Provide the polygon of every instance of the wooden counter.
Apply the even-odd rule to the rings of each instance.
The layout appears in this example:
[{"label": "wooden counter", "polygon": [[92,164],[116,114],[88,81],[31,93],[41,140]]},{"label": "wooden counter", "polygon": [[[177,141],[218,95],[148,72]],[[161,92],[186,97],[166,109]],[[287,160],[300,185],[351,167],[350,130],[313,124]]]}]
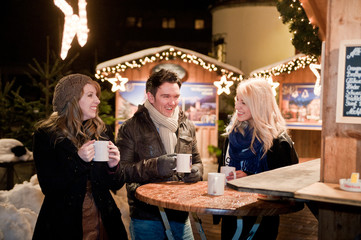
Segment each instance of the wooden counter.
[{"label": "wooden counter", "polygon": [[320,178],[320,159],[316,159],[305,162],[293,165],[268,171],[253,175],[242,178],[236,179],[228,182],[227,185],[229,187],[239,191],[252,192],[271,195],[287,197],[295,197],[295,192],[314,183],[319,182]]},{"label": "wooden counter", "polygon": [[339,184],[324,183],[318,182],[310,185],[299,190],[295,192],[295,198],[318,201],[321,202],[326,202],[339,204],[357,206],[361,206],[361,192],[351,192],[340,189]]},{"label": "wooden counter", "polygon": [[319,202],[324,202],[355,206],[361,206],[361,193],[350,192],[340,189],[339,184],[325,183],[319,182],[320,174],[320,159],[316,159],[310,161],[273,170],[234,180],[228,182],[227,185],[231,188],[241,191],[258,193],[279,196],[289,197],[306,200],[311,200]]}]

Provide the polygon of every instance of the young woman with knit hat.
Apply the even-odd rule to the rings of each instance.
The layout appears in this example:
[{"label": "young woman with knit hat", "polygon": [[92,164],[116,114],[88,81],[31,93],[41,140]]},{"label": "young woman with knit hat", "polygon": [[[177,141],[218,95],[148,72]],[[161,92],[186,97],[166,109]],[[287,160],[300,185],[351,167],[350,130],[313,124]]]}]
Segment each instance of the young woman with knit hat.
[{"label": "young woman with knit hat", "polygon": [[[119,164],[120,158],[120,152],[113,142],[113,133],[107,129],[104,123],[98,116],[98,108],[101,90],[99,84],[86,75],[78,74],[72,74],[61,78],[55,88],[53,99],[53,114],[48,118],[37,123],[34,135],[33,150],[39,184],[45,196],[34,231],[33,239],[128,239],[127,234],[121,219],[121,214],[109,190],[117,190],[123,186],[127,176],[131,179],[133,167],[140,171],[145,167],[153,166],[154,172],[160,175],[158,168],[162,169],[161,173],[166,176],[173,174],[174,162],[168,160],[166,164],[169,168],[163,167],[162,162],[145,163],[143,162],[133,166],[128,166],[128,170]],[[109,141],[108,147],[109,161],[103,162],[94,162],[94,144],[95,140]]]}]

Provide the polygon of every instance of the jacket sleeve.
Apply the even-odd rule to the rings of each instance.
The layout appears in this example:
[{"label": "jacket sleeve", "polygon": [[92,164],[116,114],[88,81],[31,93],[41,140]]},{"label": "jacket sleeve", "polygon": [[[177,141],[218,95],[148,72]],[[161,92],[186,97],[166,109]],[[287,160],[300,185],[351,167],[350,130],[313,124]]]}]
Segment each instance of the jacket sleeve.
[{"label": "jacket sleeve", "polygon": [[229,140],[228,137],[226,137],[223,145],[221,156],[222,157],[218,158],[218,172],[220,172],[220,169],[221,167],[226,165],[226,155],[228,148],[229,144]]},{"label": "jacket sleeve", "polygon": [[192,144],[192,166],[196,166],[196,167],[203,177],[203,164],[201,159],[200,154],[198,150],[197,143],[196,135],[196,131],[195,127],[193,123],[190,123],[190,125],[192,129],[192,135],[193,133],[192,139],[193,137]]},{"label": "jacket sleeve", "polygon": [[82,161],[80,157],[78,156],[76,148],[71,144],[66,139],[54,145],[54,143],[51,139],[50,134],[42,130],[34,132],[33,145],[33,151],[37,174],[40,186],[44,194],[60,194],[68,191],[72,185],[77,184],[80,180],[82,175],[86,174],[88,167],[86,163]]},{"label": "jacket sleeve", "polygon": [[297,153],[294,147],[293,143],[291,139],[288,135],[284,134],[284,136],[280,138],[274,140],[273,147],[268,151],[267,156],[268,165],[270,170],[294,164],[296,164],[299,162]]},{"label": "jacket sleeve", "polygon": [[128,128],[127,123],[123,123],[120,127],[118,133],[116,142],[116,146],[118,147],[121,154],[121,158],[120,162],[124,170],[125,181],[129,183],[134,182],[142,183],[144,182],[148,182],[158,176],[157,163],[157,158],[145,159],[138,159],[138,155],[135,150],[136,145],[134,141],[135,137],[131,134],[135,132]]}]

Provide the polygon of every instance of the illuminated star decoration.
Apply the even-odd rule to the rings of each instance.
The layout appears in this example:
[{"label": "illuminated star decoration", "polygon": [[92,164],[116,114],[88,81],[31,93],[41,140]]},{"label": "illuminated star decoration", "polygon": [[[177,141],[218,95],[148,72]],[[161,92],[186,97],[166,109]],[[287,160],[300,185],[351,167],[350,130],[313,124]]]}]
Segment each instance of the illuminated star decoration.
[{"label": "illuminated star decoration", "polygon": [[227,81],[227,79],[225,75],[223,75],[220,80],[221,81],[215,81],[214,84],[218,89],[217,92],[218,95],[222,94],[224,91],[228,96],[230,93],[230,88],[233,84],[235,82],[231,81]]},{"label": "illuminated star decoration", "polygon": [[128,81],[128,78],[122,78],[120,74],[116,73],[115,78],[106,78],[106,80],[110,82],[112,84],[112,88],[111,91],[114,92],[118,90],[122,91],[126,91],[125,85]]},{"label": "illuminated star decoration", "polygon": [[320,96],[321,92],[320,74],[321,69],[321,65],[319,64],[310,64],[310,66],[309,66],[311,70],[314,74],[316,77],[316,81],[314,89],[314,93],[316,96]]},{"label": "illuminated star decoration", "polygon": [[277,94],[276,89],[279,85],[279,83],[277,82],[273,82],[273,81],[272,77],[268,77],[270,78],[266,78],[267,82],[271,85],[273,94],[275,97]]},{"label": "illuminated star decoration", "polygon": [[73,10],[71,6],[64,0],[54,0],[54,4],[65,14],[64,21],[64,26],[62,42],[61,54],[61,58],[64,60],[66,57],[71,46],[71,45],[76,33],[79,45],[82,47],[86,44],[88,36],[88,32],[89,30],[87,26],[86,0],[79,0],[78,5],[79,12],[79,16],[75,14],[73,14]]}]

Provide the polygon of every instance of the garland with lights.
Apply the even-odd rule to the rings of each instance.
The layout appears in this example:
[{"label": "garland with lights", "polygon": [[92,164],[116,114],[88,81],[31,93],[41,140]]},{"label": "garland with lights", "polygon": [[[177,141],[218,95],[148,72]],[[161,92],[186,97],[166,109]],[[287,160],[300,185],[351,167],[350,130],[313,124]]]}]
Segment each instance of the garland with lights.
[{"label": "garland with lights", "polygon": [[277,65],[277,66],[257,72],[251,74],[251,77],[258,78],[268,78],[272,76],[276,76],[285,73],[289,74],[293,71],[295,71],[301,68],[305,68],[307,66],[311,64],[314,64],[318,62],[318,60],[316,56],[303,56],[296,58],[286,63]]},{"label": "garland with lights", "polygon": [[309,55],[313,55],[320,56],[321,52],[321,42],[318,36],[318,27],[313,27],[309,21],[307,16],[299,0],[278,0],[276,6],[281,16],[283,24],[289,23],[289,32],[293,34],[292,43],[297,50],[302,53]]},{"label": "garland with lights", "polygon": [[168,50],[161,51],[152,55],[148,55],[141,58],[130,61],[124,62],[111,67],[107,67],[100,70],[98,69],[95,75],[97,78],[103,81],[108,79],[108,76],[112,76],[116,74],[124,71],[129,68],[139,68],[145,65],[145,64],[163,60],[167,60],[180,59],[185,62],[196,64],[202,67],[207,70],[215,72],[221,76],[226,76],[227,79],[234,81],[241,81],[244,77],[240,74],[234,73],[215,64],[207,61],[199,57],[192,54],[185,53],[179,50],[176,50],[173,48],[166,49]]}]

